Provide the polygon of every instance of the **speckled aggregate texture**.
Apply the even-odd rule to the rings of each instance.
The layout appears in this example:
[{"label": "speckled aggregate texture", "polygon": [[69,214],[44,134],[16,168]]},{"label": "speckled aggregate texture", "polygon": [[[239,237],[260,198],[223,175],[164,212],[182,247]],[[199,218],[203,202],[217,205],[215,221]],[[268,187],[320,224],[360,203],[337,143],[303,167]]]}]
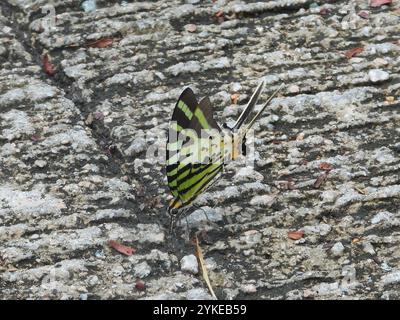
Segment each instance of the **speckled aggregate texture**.
[{"label": "speckled aggregate texture", "polygon": [[[196,249],[184,231],[187,226],[202,228],[200,243],[216,295],[221,299],[399,299],[400,279],[400,1],[374,8],[366,1],[321,1],[289,0],[260,2],[250,1],[97,1],[96,11],[76,0],[53,1],[54,6],[45,10],[48,0],[4,0],[0,5],[0,299],[212,299],[193,255]],[[215,111],[215,118],[221,123],[236,119],[260,79],[265,79],[266,86],[256,110],[282,82],[286,86],[255,125],[255,168],[229,165],[219,181],[197,200],[201,208],[180,222],[173,237],[168,234],[167,200],[169,195],[163,163],[145,156],[150,147],[163,151],[166,130],[176,99],[185,86],[191,86],[199,97],[209,95]],[[109,239],[137,249],[132,256],[125,256],[108,246]],[[57,72],[51,77],[43,69],[43,54],[47,55]],[[232,94],[238,94],[238,102],[233,104]],[[145,286],[136,285],[139,278]],[[54,7],[55,19],[50,19]]]}]

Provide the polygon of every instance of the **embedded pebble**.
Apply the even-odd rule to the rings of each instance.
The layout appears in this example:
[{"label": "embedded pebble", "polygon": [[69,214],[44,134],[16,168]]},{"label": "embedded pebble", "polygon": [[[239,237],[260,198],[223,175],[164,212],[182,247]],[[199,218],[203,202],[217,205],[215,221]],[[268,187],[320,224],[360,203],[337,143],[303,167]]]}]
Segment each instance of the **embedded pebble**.
[{"label": "embedded pebble", "polygon": [[247,285],[242,285],[240,289],[241,289],[242,292],[249,294],[256,293],[257,291],[257,287],[253,284],[245,284]]},{"label": "embedded pebble", "polygon": [[371,223],[373,224],[377,224],[381,222],[390,222],[390,220],[392,220],[394,216],[394,214],[386,211],[382,211],[378,213],[371,219]]},{"label": "embedded pebble", "polygon": [[372,69],[374,70],[370,70],[368,74],[371,81],[375,83],[376,82],[380,82],[385,81],[389,79],[389,73],[385,71],[378,69]]},{"label": "embedded pebble", "polygon": [[331,249],[332,254],[335,256],[339,256],[343,255],[344,250],[345,248],[341,242],[336,242]]},{"label": "embedded pebble", "polygon": [[187,272],[194,274],[197,274],[198,272],[198,264],[197,259],[195,255],[191,254],[183,257],[180,262],[181,266],[181,270]]},{"label": "embedded pebble", "polygon": [[36,160],[34,164],[36,166],[40,168],[44,168],[47,164],[48,163],[44,160]]},{"label": "embedded pebble", "polygon": [[134,269],[133,267],[135,277],[143,279],[141,278],[144,278],[151,274],[151,268],[146,261],[144,261],[134,266]]}]

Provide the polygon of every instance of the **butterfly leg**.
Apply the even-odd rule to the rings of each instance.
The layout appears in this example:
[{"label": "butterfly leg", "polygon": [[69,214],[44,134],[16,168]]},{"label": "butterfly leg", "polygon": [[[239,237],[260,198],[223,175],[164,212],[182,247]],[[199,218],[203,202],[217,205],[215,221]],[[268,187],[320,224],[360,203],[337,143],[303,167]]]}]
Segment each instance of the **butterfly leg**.
[{"label": "butterfly leg", "polygon": [[169,234],[173,234],[172,233],[175,227],[176,221],[176,215],[172,214],[170,214],[170,219],[169,230]]},{"label": "butterfly leg", "polygon": [[209,219],[209,218],[206,211],[203,207],[204,206],[201,206],[193,204],[193,207],[202,211],[204,215],[205,216],[208,223],[208,224],[212,226],[212,225],[216,226],[216,223],[215,223]]}]

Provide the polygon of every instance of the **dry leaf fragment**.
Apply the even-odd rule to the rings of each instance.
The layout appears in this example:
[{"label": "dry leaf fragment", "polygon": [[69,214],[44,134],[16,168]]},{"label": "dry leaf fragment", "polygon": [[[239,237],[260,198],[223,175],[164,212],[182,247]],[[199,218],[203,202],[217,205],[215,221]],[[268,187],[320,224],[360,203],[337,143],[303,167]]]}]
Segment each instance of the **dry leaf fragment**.
[{"label": "dry leaf fragment", "polygon": [[105,116],[104,115],[103,113],[98,111],[99,112],[95,112],[94,114],[94,118],[99,121],[103,120]]},{"label": "dry leaf fragment", "polygon": [[364,10],[362,12],[361,10],[358,14],[358,16],[359,16],[364,19],[368,19],[369,17],[369,12]]},{"label": "dry leaf fragment", "polygon": [[330,163],[324,162],[322,163],[320,163],[319,167],[321,170],[330,171],[334,168],[333,167]]},{"label": "dry leaf fragment", "polygon": [[155,197],[154,197],[145,202],[146,206],[146,207],[153,208],[160,208],[164,207],[164,205],[161,200],[161,197],[157,196]]},{"label": "dry leaf fragment", "polygon": [[293,240],[298,240],[302,238],[305,232],[303,230],[299,230],[297,231],[292,231],[288,232],[288,237]]},{"label": "dry leaf fragment", "polygon": [[113,44],[113,39],[111,38],[102,38],[87,44],[88,47],[97,48],[104,48],[109,46]]},{"label": "dry leaf fragment", "polygon": [[29,138],[31,138],[31,141],[36,142],[40,141],[41,139],[41,137],[37,135],[33,135]]},{"label": "dry leaf fragment", "polygon": [[43,68],[46,74],[50,75],[48,76],[53,76],[56,72],[54,65],[51,63],[49,57],[47,53],[45,54],[44,54],[42,59],[43,63]]},{"label": "dry leaf fragment", "polygon": [[346,50],[345,56],[349,59],[358,54],[362,52],[363,50],[363,48],[362,47],[358,47],[356,48],[351,49],[347,51]]},{"label": "dry leaf fragment", "polygon": [[94,118],[92,113],[89,113],[85,120],[85,124],[88,126],[91,126],[93,122]]},{"label": "dry leaf fragment", "polygon": [[136,251],[135,249],[121,244],[118,242],[114,240],[110,240],[109,242],[109,246],[113,248],[117,251],[125,255],[129,256],[135,253]]},{"label": "dry leaf fragment", "polygon": [[222,10],[220,10],[214,14],[216,15],[214,16],[219,17],[223,17],[224,13]]},{"label": "dry leaf fragment", "polygon": [[388,96],[387,95],[386,100],[388,103],[393,103],[395,99],[394,96]]},{"label": "dry leaf fragment", "polygon": [[392,0],[371,0],[370,2],[370,6],[373,7],[379,7],[383,5],[387,5],[392,3]]},{"label": "dry leaf fragment", "polygon": [[308,163],[309,162],[305,159],[303,159],[300,161],[300,165],[307,165]]},{"label": "dry leaf fragment", "polygon": [[305,133],[304,132],[300,132],[296,137],[296,141],[303,141],[305,136]]},{"label": "dry leaf fragment", "polygon": [[319,176],[318,177],[314,183],[314,188],[318,189],[319,188],[320,188],[322,184],[326,181],[328,174],[329,170],[328,172],[324,173]]},{"label": "dry leaf fragment", "polygon": [[325,15],[330,13],[331,11],[332,13],[332,9],[328,8],[321,8],[319,13],[322,15]]},{"label": "dry leaf fragment", "polygon": [[140,291],[142,291],[146,290],[146,286],[144,282],[141,280],[137,280],[135,284],[135,288]]},{"label": "dry leaf fragment", "polygon": [[237,93],[235,93],[231,95],[231,100],[232,104],[237,104],[238,99],[240,95]]},{"label": "dry leaf fragment", "polygon": [[351,240],[352,244],[355,244],[363,241],[363,239],[361,238],[354,238],[353,240],[352,238],[352,242]]},{"label": "dry leaf fragment", "polygon": [[366,192],[362,189],[358,187],[355,187],[355,190],[361,194],[366,195]]},{"label": "dry leaf fragment", "polygon": [[214,299],[218,299],[217,298],[214,292],[209,279],[207,270],[205,264],[203,254],[201,248],[200,248],[198,239],[196,234],[195,239],[196,251],[196,255],[199,261],[199,264],[201,268],[203,278],[205,281],[208,287],[210,292]]}]

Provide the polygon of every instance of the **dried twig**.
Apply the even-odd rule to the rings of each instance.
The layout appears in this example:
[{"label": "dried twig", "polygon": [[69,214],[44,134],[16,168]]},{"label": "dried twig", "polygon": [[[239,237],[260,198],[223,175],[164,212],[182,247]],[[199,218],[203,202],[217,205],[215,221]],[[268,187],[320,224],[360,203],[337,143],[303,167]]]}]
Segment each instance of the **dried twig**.
[{"label": "dried twig", "polygon": [[200,268],[201,266],[202,275],[206,283],[213,298],[217,300],[217,298],[214,292],[209,279],[207,270],[205,264],[203,254],[201,248],[200,248],[198,239],[196,234],[195,239],[196,251],[197,259],[198,257]]}]

